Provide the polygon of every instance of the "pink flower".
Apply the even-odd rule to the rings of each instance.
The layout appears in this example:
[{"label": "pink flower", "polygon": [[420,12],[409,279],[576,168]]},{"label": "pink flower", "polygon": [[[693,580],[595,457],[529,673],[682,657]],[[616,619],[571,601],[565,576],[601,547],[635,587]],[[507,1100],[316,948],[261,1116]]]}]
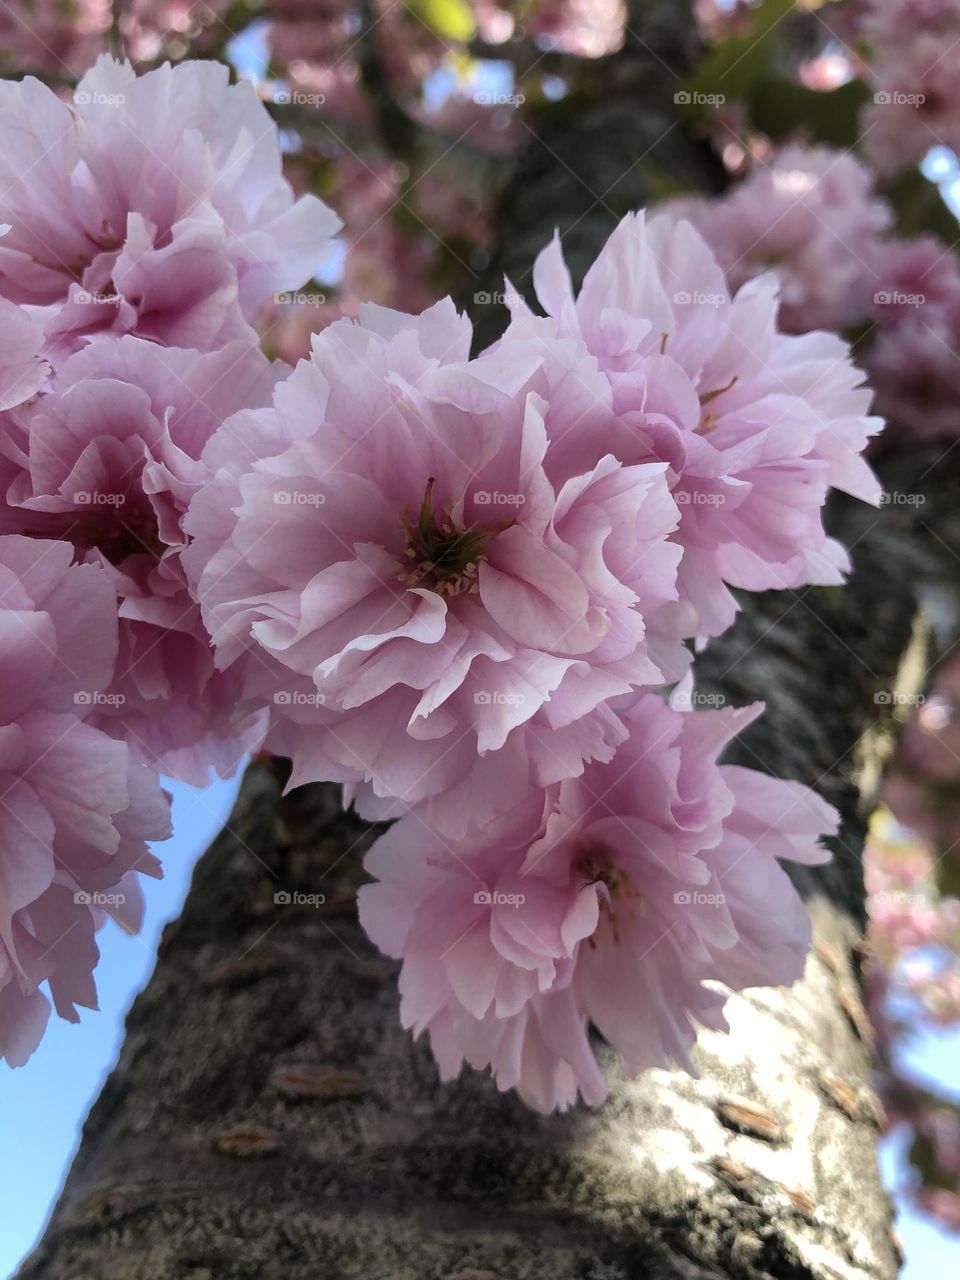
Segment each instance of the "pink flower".
[{"label": "pink flower", "polygon": [[881,174],[888,176],[921,161],[931,148],[938,145],[954,150],[960,149],[960,113],[957,109],[955,93],[960,66],[960,6],[953,5],[952,22],[933,24],[941,29],[911,30],[905,35],[901,32],[894,43],[878,46],[871,70],[874,91],[873,103],[862,112],[861,127],[864,149],[871,162]]},{"label": "pink flower", "polygon": [[901,47],[910,36],[920,31],[945,35],[960,26],[960,0],[861,0],[862,14],[859,21],[857,35],[881,50],[889,46]]},{"label": "pink flower", "polygon": [[75,1004],[97,1007],[92,973],[98,954],[92,935],[104,909],[133,932],[139,924],[140,905],[135,873],[159,875],[159,865],[145,843],[169,834],[169,809],[154,773],[133,763],[128,748],[84,720],[109,685],[117,650],[116,598],[104,571],[96,565],[73,565],[70,546],[14,536],[0,537],[0,1019],[0,1055],[13,1065],[23,1065],[39,1041],[48,1017],[48,1005],[38,986],[47,980],[59,1015],[76,1022]]},{"label": "pink flower", "polygon": [[103,55],[79,84],[70,106],[35,79],[0,83],[0,217],[13,225],[0,247],[0,289],[10,300],[34,305],[58,359],[95,331],[133,332],[161,343],[210,350],[234,338],[254,336],[247,322],[274,291],[300,286],[323,262],[329,237],[338,227],[337,217],[312,195],[296,200],[282,175],[276,129],[248,83],[229,86],[227,68],[211,61],[166,65],[137,78],[130,66]]},{"label": "pink flower", "polygon": [[127,740],[138,758],[198,786],[208,781],[210,765],[227,774],[263,734],[263,716],[235,713],[240,680],[215,671],[209,640],[178,561],[186,540],[180,522],[192,495],[207,477],[199,456],[215,428],[238,407],[268,404],[278,372],[255,348],[237,342],[212,353],[178,350],[127,337],[117,340],[97,340],[65,362],[49,391],[30,409],[10,414],[3,443],[5,492],[0,518],[3,530],[69,541],[81,559],[102,565],[120,598],[120,650],[115,678],[92,720]]},{"label": "pink flower", "polygon": [[4,74],[22,75],[26,69],[33,72],[47,71],[57,78],[74,80],[84,72],[105,46],[111,20],[111,0],[71,0],[67,7],[59,0],[21,0],[17,3],[0,5],[0,66]]},{"label": "pink flower", "polygon": [[275,724],[270,744],[294,760],[293,785],[319,777],[364,784],[364,812],[390,815],[428,800],[433,821],[455,831],[486,822],[537,787],[578,772],[586,759],[609,759],[625,731],[608,702],[638,686],[663,683],[669,666],[682,670],[686,652],[676,640],[647,645],[645,620],[675,601],[678,548],[666,540],[678,520],[659,461],[625,465],[604,450],[583,466],[550,465],[554,442],[589,422],[598,437],[613,431],[609,386],[579,345],[559,340],[531,357],[507,348],[480,361],[469,361],[471,326],[447,301],[416,317],[364,306],[359,324],[339,321],[314,338],[313,352],[276,391],[273,411],[239,414],[216,434],[202,458],[215,479],[196,496],[186,526],[195,541],[185,558],[223,667],[245,657],[246,692],[252,706],[274,702]]},{"label": "pink flower", "polygon": [[881,235],[892,223],[889,205],[874,194],[872,173],[851,155],[827,147],[785,146],[769,165],[760,163],[722,199],[689,198],[669,202],[664,209],[691,222],[712,249],[733,292],[761,272],[772,271],[780,282],[778,324],[788,332],[802,333],[819,328],[838,330],[860,321],[869,310],[874,290],[868,265]]},{"label": "pink flower", "polygon": [[538,297],[553,320],[537,320],[513,293],[514,321],[501,343],[529,356],[557,334],[580,339],[611,382],[616,422],[613,434],[584,421],[557,452],[566,466],[586,469],[608,450],[624,465],[660,460],[668,464],[671,487],[683,517],[674,539],[684,546],[679,575],[680,597],[698,612],[700,635],[718,635],[732,623],[738,607],[727,586],[755,591],[841,581],[850,561],[846,552],[823,528],[822,508],[831,485],[877,503],[880,487],[860,453],[881,422],[866,416],[870,398],[842,340],[822,332],[792,337],[776,332],[776,281],[769,275],[750,282],[731,300],[722,270],[692,225],[660,216],[646,222],[642,213],[626,217],[613,233],[575,296],[557,238],[538,258],[533,275]]},{"label": "pink flower", "polygon": [[892,241],[882,246],[873,265],[876,288],[870,317],[877,327],[865,361],[876,396],[876,407],[891,423],[880,443],[885,446],[910,445],[957,437],[956,404],[960,392],[960,367],[954,353],[960,340],[960,273],[954,252],[932,236],[925,236],[906,241]]},{"label": "pink flower", "polygon": [[0,322],[3,334],[3,347],[0,356],[0,411],[16,408],[35,395],[46,381],[50,367],[39,357],[44,338],[40,326],[19,307],[0,298]]},{"label": "pink flower", "polygon": [[732,988],[792,982],[801,974],[811,933],[806,909],[777,860],[819,863],[828,857],[817,841],[836,830],[837,814],[808,788],[742,768],[716,765],[717,753],[760,709],[681,712],[646,694],[623,716],[629,735],[611,762],[589,764],[580,778],[566,780],[527,802],[510,831],[451,844],[415,813],[404,818],[374,845],[366,864],[378,882],[360,890],[360,920],[384,952],[401,959],[401,1021],[417,1034],[428,1029],[444,1079],[457,1074],[464,1058],[476,1067],[490,1065],[502,1089],[512,1087],[541,1112],[572,1103],[578,1088],[587,1101],[598,1102],[606,1092],[585,1033],[591,1023],[616,1050],[629,1074],[673,1060],[689,1069],[696,1024],[722,1029],[724,996],[707,982]]}]

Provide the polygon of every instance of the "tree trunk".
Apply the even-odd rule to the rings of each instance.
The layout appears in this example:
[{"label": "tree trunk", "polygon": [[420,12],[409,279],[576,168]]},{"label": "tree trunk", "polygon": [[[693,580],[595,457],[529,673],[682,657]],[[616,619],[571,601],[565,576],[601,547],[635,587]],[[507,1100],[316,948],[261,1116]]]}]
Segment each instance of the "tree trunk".
[{"label": "tree trunk", "polygon": [[[316,785],[282,796],[281,763],[252,764],[227,828],[199,863],[182,918],[166,931],[156,972],[129,1015],[121,1058],[87,1121],[80,1150],[43,1241],[20,1274],[24,1280],[594,1280],[890,1280],[899,1270],[889,1201],[878,1179],[874,1147],[880,1118],[869,1084],[871,1044],[857,981],[864,899],[860,858],[867,816],[898,719],[874,695],[922,682],[929,642],[918,611],[926,583],[947,580],[959,539],[947,465],[901,461],[890,487],[928,495],[923,507],[890,504],[878,513],[843,503],[833,513],[835,531],[854,547],[856,567],[849,586],[746,598],[738,625],[699,661],[700,687],[721,691],[733,703],[764,697],[769,711],[736,748],[740,762],[808,782],[840,807],[845,819],[832,865],[803,871],[817,936],[804,980],[791,990],[759,989],[729,1001],[730,1036],[704,1033],[697,1051],[700,1079],[661,1070],[624,1082],[608,1060],[612,1096],[603,1107],[542,1119],[476,1072],[441,1087],[425,1042],[414,1044],[398,1025],[395,964],[376,954],[355,921],[361,855],[375,834],[340,809],[336,788]],[[677,124],[673,98],[690,51],[691,29],[679,0],[645,6],[643,35],[596,72],[602,92],[552,113],[519,162],[503,201],[501,247],[494,264],[524,288],[533,256],[560,223],[576,268],[593,255],[618,216],[655,195],[654,170],[703,185],[717,182],[711,161]],[[325,895],[320,906],[275,902],[276,892]]]}]

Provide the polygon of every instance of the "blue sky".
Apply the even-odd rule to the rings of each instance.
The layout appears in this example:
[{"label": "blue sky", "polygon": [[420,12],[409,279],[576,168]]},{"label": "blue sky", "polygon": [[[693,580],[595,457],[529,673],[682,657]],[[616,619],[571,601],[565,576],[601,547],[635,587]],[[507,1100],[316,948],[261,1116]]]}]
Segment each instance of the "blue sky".
[{"label": "blue sky", "polygon": [[13,1071],[0,1064],[0,1167],[8,1178],[15,1171],[16,1195],[9,1184],[0,1199],[0,1276],[9,1277],[38,1237],[76,1147],[83,1118],[114,1063],[122,1037],[124,1016],[135,995],[148,981],[156,960],[156,946],[165,922],[178,916],[196,860],[220,829],[229,812],[239,784],[239,779],[217,782],[202,792],[167,780],[166,788],[173,793],[174,838],[154,847],[164,866],[163,881],[146,881],[146,918],[141,936],[131,938],[110,922],[98,935],[102,959],[96,973],[101,1012],[82,1011],[80,1024],[73,1025],[51,1016],[46,1036],[26,1067]]}]

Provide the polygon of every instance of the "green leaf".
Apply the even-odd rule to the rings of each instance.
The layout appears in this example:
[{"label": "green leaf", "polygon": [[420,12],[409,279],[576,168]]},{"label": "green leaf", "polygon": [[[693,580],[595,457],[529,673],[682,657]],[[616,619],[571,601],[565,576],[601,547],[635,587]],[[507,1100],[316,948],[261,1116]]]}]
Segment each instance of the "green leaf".
[{"label": "green leaf", "polygon": [[404,0],[404,6],[432,32],[442,39],[465,42],[471,39],[476,30],[472,11],[466,0]]},{"label": "green leaf", "polygon": [[762,0],[753,13],[751,29],[747,34],[732,37],[715,44],[688,80],[684,92],[688,101],[678,94],[678,103],[690,118],[700,117],[710,105],[715,105],[715,99],[745,101],[750,97],[752,87],[759,79],[772,75],[776,70],[780,52],[781,24],[795,6],[795,0]]},{"label": "green leaf", "polygon": [[960,859],[953,853],[949,853],[938,860],[935,869],[935,876],[938,890],[943,897],[960,897]]},{"label": "green leaf", "polygon": [[805,137],[840,148],[850,148],[857,142],[859,135],[858,112],[870,98],[870,90],[861,80],[853,80],[830,91],[816,91],[780,76],[762,76],[751,87],[748,103],[752,121],[759,130],[775,139],[786,137],[802,128]]}]

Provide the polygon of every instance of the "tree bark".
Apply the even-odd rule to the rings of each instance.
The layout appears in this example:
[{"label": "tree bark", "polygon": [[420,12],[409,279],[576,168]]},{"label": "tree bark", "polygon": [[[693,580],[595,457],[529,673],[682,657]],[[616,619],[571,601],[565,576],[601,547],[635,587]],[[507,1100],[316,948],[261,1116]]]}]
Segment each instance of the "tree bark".
[{"label": "tree bark", "polygon": [[[427,1045],[410,1041],[397,1022],[396,965],[375,953],[356,922],[355,894],[372,831],[341,810],[335,787],[316,785],[281,796],[285,773],[279,761],[252,764],[227,828],[199,863],[182,917],[166,931],[155,975],[131,1011],[119,1062],[86,1124],[80,1149],[42,1243],[19,1274],[26,1280],[548,1280],[892,1280],[899,1266],[889,1200],[879,1184],[875,1153],[880,1108],[870,1088],[871,1038],[858,983],[864,913],[861,855],[866,819],[898,726],[896,707],[876,703],[876,694],[923,683],[931,639],[921,620],[924,595],[955,573],[957,452],[932,469],[933,455],[898,462],[890,487],[927,498],[923,506],[891,504],[875,512],[844,502],[832,514],[835,531],[854,547],[855,570],[848,586],[749,597],[736,627],[698,660],[699,686],[739,703],[764,697],[769,711],[736,748],[739,762],[812,784],[841,809],[844,821],[831,866],[807,870],[800,883],[815,920],[816,942],[804,979],[791,990],[758,989],[729,1001],[730,1036],[703,1033],[697,1051],[700,1078],[659,1070],[625,1082],[606,1055],[612,1097],[603,1107],[540,1118],[477,1072],[440,1087]],[[502,245],[493,265],[525,288],[533,255],[560,223],[576,268],[594,254],[618,215],[656,195],[655,170],[704,186],[717,181],[711,163],[674,117],[675,76],[690,56],[690,31],[677,0],[647,5],[644,30],[603,71],[604,92],[548,119],[520,162],[502,203]],[[320,906],[276,902],[275,893],[297,891],[326,897]]]}]

